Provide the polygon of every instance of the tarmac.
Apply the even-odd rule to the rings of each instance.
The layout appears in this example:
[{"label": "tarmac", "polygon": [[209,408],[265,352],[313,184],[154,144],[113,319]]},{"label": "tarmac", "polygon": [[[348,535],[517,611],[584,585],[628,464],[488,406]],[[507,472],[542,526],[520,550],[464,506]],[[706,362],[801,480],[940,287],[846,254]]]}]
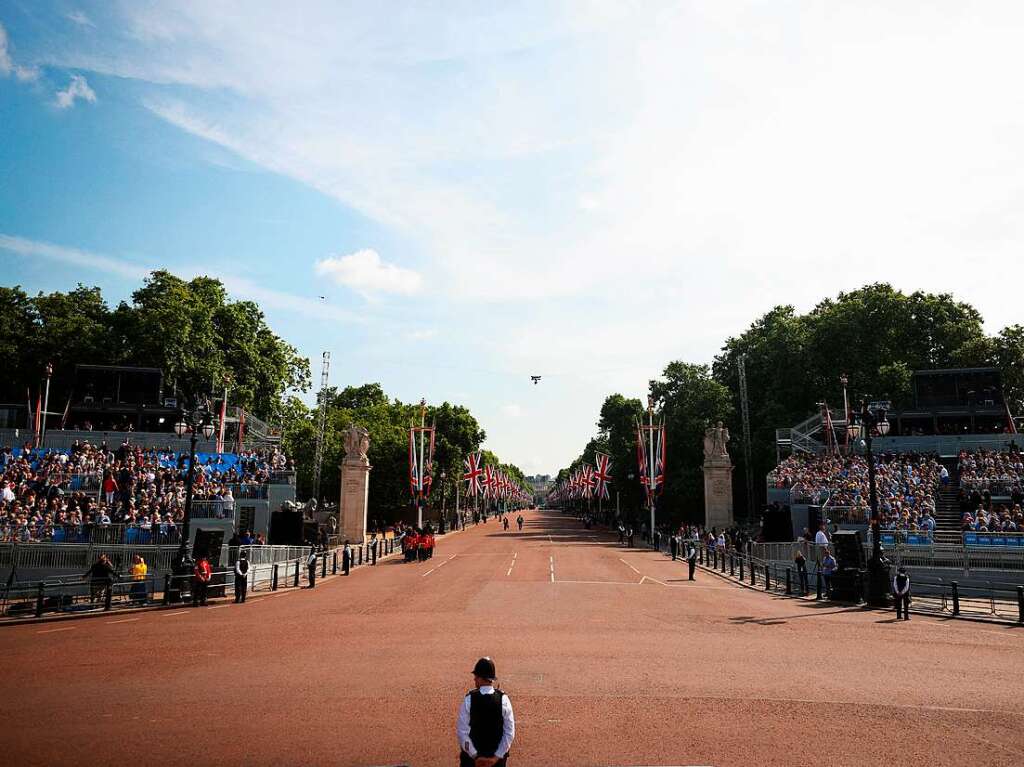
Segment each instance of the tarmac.
[{"label": "tarmac", "polygon": [[0,746],[12,765],[108,764],[279,765],[457,765],[454,719],[476,658],[490,654],[515,709],[518,730],[509,765],[963,765],[1024,764],[1024,629],[919,616],[897,623],[894,615],[765,594],[700,571],[695,582],[686,581],[685,565],[647,549],[625,549],[614,536],[554,511],[529,511],[524,531],[503,532],[496,520],[440,540],[433,560],[407,565],[396,558],[319,582],[314,590],[288,589],[235,606],[230,600],[204,608],[172,608],[86,620],[4,627],[0,632],[4,663],[0,692]]}]

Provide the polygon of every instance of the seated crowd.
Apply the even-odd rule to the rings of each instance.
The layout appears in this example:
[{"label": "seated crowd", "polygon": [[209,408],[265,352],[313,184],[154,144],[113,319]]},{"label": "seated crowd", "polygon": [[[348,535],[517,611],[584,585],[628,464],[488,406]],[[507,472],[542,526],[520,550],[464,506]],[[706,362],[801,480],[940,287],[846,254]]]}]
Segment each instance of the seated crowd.
[{"label": "seated crowd", "polygon": [[[159,526],[169,529],[183,520],[188,468],[187,454],[132,445],[126,442],[112,452],[104,443],[77,442],[68,450],[40,450],[0,449],[0,541],[51,540],[55,528],[125,524],[150,529]],[[209,517],[233,517],[235,496],[257,496],[275,472],[295,470],[292,461],[276,448],[262,451],[244,451],[238,454],[198,454],[192,499],[202,502]]]},{"label": "seated crowd", "polygon": [[[794,454],[781,462],[769,479],[775,487],[796,489],[809,502],[826,506],[825,512],[832,522],[867,522],[870,518],[868,463],[861,455],[828,455]],[[948,475],[935,456],[912,453],[875,455],[876,488],[883,529],[931,532],[935,527],[935,494],[939,485]]]},{"label": "seated crowd", "polygon": [[[1024,532],[1024,456],[1015,450],[1004,452],[979,450],[975,451],[961,451],[958,457],[958,468],[961,486],[958,497],[961,514],[961,529],[966,532]],[[1001,503],[995,499],[1007,499]]]}]

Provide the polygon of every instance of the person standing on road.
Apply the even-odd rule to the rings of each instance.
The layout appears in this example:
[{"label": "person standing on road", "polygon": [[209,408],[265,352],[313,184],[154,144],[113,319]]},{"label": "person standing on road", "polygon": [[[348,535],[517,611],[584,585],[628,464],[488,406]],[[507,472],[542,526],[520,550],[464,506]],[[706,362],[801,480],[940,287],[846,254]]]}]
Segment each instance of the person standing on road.
[{"label": "person standing on road", "polygon": [[352,554],[349,541],[345,540],[342,554],[343,574],[347,576],[350,571]]},{"label": "person standing on road", "polygon": [[509,751],[515,736],[515,722],[512,707],[507,695],[493,685],[496,675],[494,662],[488,656],[478,660],[473,670],[475,688],[465,696],[458,713],[456,731],[460,752],[459,767],[506,767]]},{"label": "person standing on road", "polygon": [[831,599],[832,593],[832,576],[837,568],[837,561],[832,555],[829,549],[825,547],[824,552],[824,557],[821,563],[821,571],[827,598]]},{"label": "person standing on road", "polygon": [[671,553],[672,561],[677,561],[679,540],[675,534],[670,537],[670,549]]},{"label": "person standing on road", "polygon": [[192,606],[207,606],[207,599],[208,585],[212,575],[212,568],[206,556],[201,556],[196,563],[193,571],[192,598]]},{"label": "person standing on road", "polygon": [[689,571],[688,578],[691,582],[695,580],[695,572],[697,561],[697,549],[692,540],[687,541],[686,557]]},{"label": "person standing on road", "polygon": [[246,601],[248,581],[249,563],[246,551],[240,553],[234,569],[234,599],[235,603],[243,603]]},{"label": "person standing on road", "polygon": [[910,620],[909,612],[910,596],[910,580],[907,574],[904,566],[900,566],[896,575],[893,580],[893,593],[895,597],[895,601],[897,620],[901,619]]},{"label": "person standing on road", "polygon": [[508,517],[503,517],[502,520],[503,527],[503,531],[507,532],[509,529],[509,522],[507,518]]},{"label": "person standing on road", "polygon": [[317,561],[317,553],[315,545],[313,545],[306,561],[306,565],[308,570],[308,588],[313,589],[315,585]]},{"label": "person standing on road", "polygon": [[618,543],[623,545],[625,542],[625,529],[624,525],[620,522],[618,526],[618,532],[619,536]]},{"label": "person standing on road", "polygon": [[797,548],[794,554],[794,561],[797,569],[798,575],[799,586],[801,590],[801,595],[806,596],[809,590],[808,583],[808,576],[806,559],[801,549]]},{"label": "person standing on road", "polygon": [[521,514],[517,517],[517,518],[516,522],[518,527],[518,531],[522,532],[524,521],[524,519]]}]

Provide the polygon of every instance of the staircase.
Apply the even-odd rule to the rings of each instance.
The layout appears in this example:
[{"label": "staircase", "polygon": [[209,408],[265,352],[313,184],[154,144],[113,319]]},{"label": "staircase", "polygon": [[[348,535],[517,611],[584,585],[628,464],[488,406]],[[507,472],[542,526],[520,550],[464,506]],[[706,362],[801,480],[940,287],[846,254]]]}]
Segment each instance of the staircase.
[{"label": "staircase", "polygon": [[938,460],[949,471],[950,481],[948,485],[944,486],[940,485],[939,489],[936,495],[936,508],[935,513],[936,529],[940,531],[960,531],[960,511],[958,497],[960,486],[957,466],[958,460],[956,456],[942,457]]}]

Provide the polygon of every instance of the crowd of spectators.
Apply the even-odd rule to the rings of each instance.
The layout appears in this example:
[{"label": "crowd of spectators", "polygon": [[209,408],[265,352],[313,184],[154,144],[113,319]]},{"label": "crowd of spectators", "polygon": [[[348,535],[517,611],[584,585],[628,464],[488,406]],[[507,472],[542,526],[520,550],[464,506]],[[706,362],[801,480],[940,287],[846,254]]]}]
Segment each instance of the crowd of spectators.
[{"label": "crowd of spectators", "polygon": [[[867,522],[870,518],[868,463],[862,455],[795,454],[782,461],[769,478],[774,487],[796,489],[804,501],[823,506],[832,522]],[[876,488],[882,527],[889,530],[920,531],[931,532],[935,527],[935,495],[941,482],[947,481],[948,474],[934,455],[911,453],[883,453],[875,456]]]},{"label": "crowd of spectators", "polygon": [[983,450],[973,451],[961,451],[958,457],[958,470],[961,485],[958,498],[961,512],[961,527],[962,531],[987,532],[1024,532],[1024,457],[1015,448],[1007,452]]},{"label": "crowd of spectators", "polygon": [[[188,468],[187,454],[133,445],[126,441],[113,451],[104,443],[94,445],[82,440],[67,450],[42,450],[0,449],[0,541],[51,540],[54,530],[61,527],[77,528],[123,524],[148,529],[172,530],[183,520]],[[193,491],[194,509],[203,507],[205,517],[233,518],[235,497],[259,497],[274,473],[294,471],[294,463],[275,448],[234,454],[198,454]]]}]

